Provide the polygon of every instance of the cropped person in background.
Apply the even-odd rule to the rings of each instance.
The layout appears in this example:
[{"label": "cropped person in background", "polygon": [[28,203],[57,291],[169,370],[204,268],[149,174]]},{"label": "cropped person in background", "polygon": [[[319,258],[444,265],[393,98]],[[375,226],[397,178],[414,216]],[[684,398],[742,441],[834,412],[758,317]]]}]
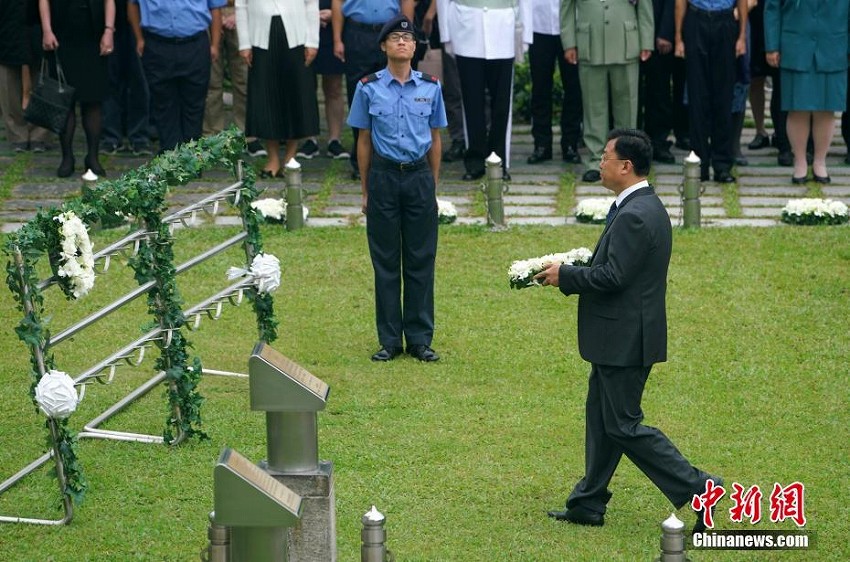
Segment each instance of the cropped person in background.
[{"label": "cropped person in background", "polygon": [[[54,52],[55,56],[47,58],[51,63],[53,76],[56,77],[56,62],[58,58],[67,82],[75,88],[75,105],[79,104],[83,127],[85,132],[87,151],[85,166],[99,176],[105,176],[105,171],[99,161],[99,147],[102,124],[101,106],[108,90],[107,57],[113,50],[113,36],[115,29],[115,0],[39,0],[39,11],[42,29],[42,48],[47,52]],[[57,171],[57,177],[69,177],[75,170],[75,160],[72,147],[76,124],[76,114],[73,105],[68,114],[65,130],[60,136],[62,159]]]},{"label": "cropped person in background", "polygon": [[317,0],[236,0],[236,13],[240,53],[249,68],[246,135],[255,136],[265,140],[268,159],[259,176],[268,178],[282,175],[280,155],[280,139],[285,139],[284,164],[295,158],[299,140],[319,134],[319,119],[316,92],[315,73],[309,68],[316,56],[319,44],[319,13]]},{"label": "cropped person in background", "polygon": [[850,25],[850,2],[826,0],[793,1],[767,0],[764,11],[765,52],[768,64],[780,69],[782,88],[782,111],[788,111],[787,131],[794,156],[793,184],[802,184],[808,180],[808,163],[806,157],[806,145],[811,132],[814,143],[812,174],[814,181],[825,184],[832,182],[826,166],[826,157],[834,132],[834,112],[846,110],[848,55],[848,29]]}]

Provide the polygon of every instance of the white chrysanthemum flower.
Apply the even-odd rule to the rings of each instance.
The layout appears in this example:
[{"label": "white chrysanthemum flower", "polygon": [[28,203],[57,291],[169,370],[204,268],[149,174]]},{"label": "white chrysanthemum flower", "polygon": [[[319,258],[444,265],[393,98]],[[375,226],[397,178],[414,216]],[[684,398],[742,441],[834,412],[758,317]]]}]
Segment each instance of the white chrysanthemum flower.
[{"label": "white chrysanthemum flower", "polygon": [[438,219],[440,224],[452,224],[457,218],[457,210],[454,204],[447,200],[437,199],[438,213]]},{"label": "white chrysanthemum flower", "polygon": [[509,281],[512,288],[522,288],[540,284],[532,278],[553,264],[562,264],[588,266],[593,253],[588,248],[580,247],[564,253],[554,253],[531,259],[514,261],[508,269]]},{"label": "white chrysanthemum flower", "polygon": [[782,210],[782,217],[785,222],[800,224],[840,224],[848,221],[848,206],[842,202],[830,199],[810,198],[790,199]]},{"label": "white chrysanthemum flower", "polygon": [[581,222],[604,222],[607,217],[611,204],[616,200],[613,198],[591,198],[578,201],[575,211],[576,219]]},{"label": "white chrysanthemum flower", "polygon": [[73,211],[68,211],[58,215],[53,219],[60,223],[59,233],[61,238],[60,265],[57,270],[57,274],[61,277],[68,278],[74,298],[79,298],[87,294],[93,287],[95,278],[94,265],[93,247],[86,227]]},{"label": "white chrysanthemum flower", "polygon": [[286,209],[286,202],[282,199],[265,198],[252,202],[251,207],[257,211],[265,219],[277,221],[282,221],[285,219]]},{"label": "white chrysanthemum flower", "polygon": [[74,412],[79,401],[77,392],[73,380],[67,373],[55,370],[49,370],[40,380],[35,389],[35,400],[44,414],[51,418],[64,419]]}]

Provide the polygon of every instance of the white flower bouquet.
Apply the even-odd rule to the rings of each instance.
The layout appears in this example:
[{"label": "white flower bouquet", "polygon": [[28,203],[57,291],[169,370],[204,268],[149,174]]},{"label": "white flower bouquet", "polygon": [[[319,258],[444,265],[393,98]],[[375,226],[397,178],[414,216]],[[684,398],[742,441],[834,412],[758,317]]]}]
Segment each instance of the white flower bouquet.
[{"label": "white flower bouquet", "polygon": [[[266,198],[252,202],[251,206],[265,221],[273,223],[281,224],[285,223],[287,204],[283,199]],[[302,207],[304,221],[308,219],[309,212],[308,207]]]},{"label": "white flower bouquet", "polygon": [[511,265],[508,272],[510,285],[512,289],[519,289],[541,284],[533,277],[555,263],[579,266],[588,266],[592,257],[592,251],[585,247],[579,247],[568,252],[551,254],[531,259],[514,261]]},{"label": "white flower bouquet", "polygon": [[255,256],[249,269],[244,268],[230,267],[227,272],[227,276],[230,281],[242,277],[252,277],[257,288],[257,292],[261,294],[267,294],[274,291],[280,286],[281,274],[280,263],[278,258],[271,254],[260,253]]},{"label": "white flower bouquet", "polygon": [[70,298],[77,299],[87,294],[92,288],[95,281],[93,247],[86,226],[78,216],[72,211],[66,211],[53,217],[59,224],[58,230],[61,246],[58,253],[58,263],[56,269],[56,274],[64,293]]},{"label": "white flower bouquet", "polygon": [[837,225],[847,223],[850,218],[848,214],[848,206],[841,202],[829,199],[810,198],[791,199],[782,210],[782,221],[789,224],[802,225]]},{"label": "white flower bouquet", "polygon": [[454,204],[447,200],[437,199],[438,213],[438,220],[439,224],[449,224],[454,223],[457,219],[457,210]]},{"label": "white flower bouquet", "polygon": [[605,223],[611,204],[616,200],[613,198],[590,198],[579,201],[575,210],[575,215],[577,222],[585,223],[598,224]]}]

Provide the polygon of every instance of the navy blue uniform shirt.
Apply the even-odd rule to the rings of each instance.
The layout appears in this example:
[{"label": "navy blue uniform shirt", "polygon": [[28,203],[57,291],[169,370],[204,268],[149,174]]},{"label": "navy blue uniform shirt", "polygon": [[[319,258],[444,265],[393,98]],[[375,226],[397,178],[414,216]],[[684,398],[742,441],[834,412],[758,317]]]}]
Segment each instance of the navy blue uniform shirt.
[{"label": "navy blue uniform shirt", "polygon": [[351,127],[370,130],[373,150],[382,157],[399,162],[411,162],[423,158],[432,145],[431,129],[447,127],[447,119],[440,86],[436,79],[425,79],[420,71],[411,70],[410,78],[402,85],[386,68],[361,80],[357,85],[351,105],[347,122]]}]

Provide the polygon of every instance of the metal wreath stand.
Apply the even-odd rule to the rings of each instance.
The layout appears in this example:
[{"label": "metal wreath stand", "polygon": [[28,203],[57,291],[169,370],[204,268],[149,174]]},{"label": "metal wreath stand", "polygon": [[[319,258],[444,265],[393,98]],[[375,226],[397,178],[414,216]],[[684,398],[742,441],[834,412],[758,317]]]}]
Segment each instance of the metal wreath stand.
[{"label": "metal wreath stand", "polygon": [[[155,344],[162,349],[168,348],[172,339],[172,330],[157,327],[108,356],[73,379],[76,386],[81,387],[79,402],[83,399],[87,385],[93,382],[108,384],[113,381],[117,367],[124,363],[134,366],[140,365],[145,358],[145,350]],[[64,517],[54,520],[0,515],[0,522],[46,525],[61,525],[69,523],[73,517],[73,503],[66,493],[66,479],[62,460],[57,450],[57,435],[56,421],[49,418],[48,423],[54,446],[48,451],[0,484],[0,495],[53,458],[64,510]],[[78,439],[89,438],[148,443],[164,443],[163,436],[102,429],[98,427],[166,379],[165,371],[160,371],[86,424],[77,435]],[[237,181],[228,187],[161,219],[172,231],[180,224],[187,227],[192,227],[199,212],[215,217],[222,201],[238,204],[244,184],[243,162],[239,161],[236,168]],[[220,319],[225,301],[236,307],[242,302],[245,290],[253,287],[255,281],[248,276],[184,311],[187,328],[192,331],[197,330],[204,314],[214,320]],[[153,280],[141,285],[71,326],[50,337],[49,346],[53,347],[74,336],[141,296],[157,284],[157,280]],[[108,270],[112,256],[120,255],[135,255],[143,242],[156,243],[155,233],[142,227],[95,254],[95,266],[102,272]],[[175,267],[177,275],[246,240],[248,236],[244,215],[242,221],[242,232]],[[31,346],[41,377],[46,373],[44,357],[40,346]],[[203,374],[248,378],[245,374],[203,368]],[[14,256],[19,276],[24,277],[24,261],[18,248]],[[26,290],[22,296],[24,310],[27,314],[33,311],[31,296]],[[246,243],[245,250],[248,268],[255,256],[255,249]],[[40,282],[38,287],[42,290],[56,284],[55,276]],[[185,439],[185,432],[179,431],[171,444],[175,445]],[[157,318],[159,325],[163,325],[162,318]],[[180,412],[175,413],[179,420]]]}]

